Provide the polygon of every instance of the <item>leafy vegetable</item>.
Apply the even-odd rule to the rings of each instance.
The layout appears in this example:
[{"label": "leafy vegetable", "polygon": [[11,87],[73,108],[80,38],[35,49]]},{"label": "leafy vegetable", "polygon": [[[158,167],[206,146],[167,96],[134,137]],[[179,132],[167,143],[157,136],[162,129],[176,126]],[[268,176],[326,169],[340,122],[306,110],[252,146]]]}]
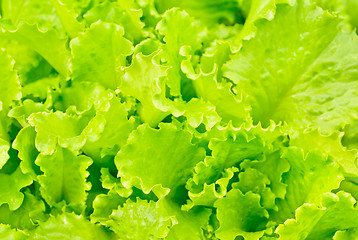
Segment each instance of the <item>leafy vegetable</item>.
[{"label": "leafy vegetable", "polygon": [[20,0],[1,0],[0,8],[0,239],[30,240],[45,239],[209,240],[328,239],[358,239],[358,98],[358,0],[204,0]]}]

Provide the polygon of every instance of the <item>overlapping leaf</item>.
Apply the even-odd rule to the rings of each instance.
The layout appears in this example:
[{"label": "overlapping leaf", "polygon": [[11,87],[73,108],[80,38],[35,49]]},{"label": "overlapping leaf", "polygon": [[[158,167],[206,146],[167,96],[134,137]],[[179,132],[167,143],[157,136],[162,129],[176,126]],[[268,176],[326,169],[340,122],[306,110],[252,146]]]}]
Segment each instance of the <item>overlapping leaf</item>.
[{"label": "overlapping leaf", "polygon": [[[354,206],[356,200],[348,194],[344,192],[340,192],[336,195],[332,193],[324,195],[321,205],[314,205],[306,204],[297,209],[295,219],[288,220],[277,228],[277,232],[280,236],[279,239],[331,239],[339,230],[356,229],[358,224],[356,220],[357,210]],[[339,239],[337,235],[342,235],[342,233],[337,233],[338,234],[334,237]]]},{"label": "overlapping leaf", "polygon": [[225,65],[224,75],[238,85],[234,88],[248,95],[247,99],[252,108],[251,114],[255,122],[261,122],[266,126],[271,119],[277,122],[284,121],[298,127],[320,128],[323,133],[329,133],[336,129],[339,130],[344,124],[351,123],[356,117],[357,101],[351,100],[356,98],[356,86],[357,66],[354,60],[358,52],[357,45],[358,40],[355,34],[343,32],[339,29],[340,20],[313,5],[308,5],[302,1],[298,1],[294,7],[284,4],[277,4],[276,16],[272,21],[262,20],[255,22],[258,28],[256,37],[244,43],[242,49],[232,57],[231,61]]},{"label": "overlapping leaf", "polygon": [[76,156],[68,149],[57,146],[53,154],[51,155],[46,155],[42,153],[38,156],[35,162],[44,174],[39,176],[38,179],[41,186],[40,190],[43,197],[50,206],[52,206],[64,200],[68,204],[78,208],[84,205],[86,197],[86,191],[90,189],[90,185],[86,181],[88,174],[86,170],[93,160],[86,156]]},{"label": "overlapping leaf", "polygon": [[134,186],[141,188],[146,193],[153,191],[159,198],[171,191],[175,192],[176,188],[180,187],[184,185],[196,163],[203,159],[204,155],[204,149],[191,143],[191,134],[184,130],[177,129],[173,126],[169,124],[161,124],[159,130],[152,129],[146,125],[143,125],[133,132],[125,146],[120,150],[115,159],[115,162],[118,169],[118,174],[122,179],[123,185],[127,187]]},{"label": "overlapping leaf", "polygon": [[356,0],[335,1],[313,0],[221,0],[217,1],[103,0],[2,0],[0,4],[0,218],[0,239],[167,239],[171,240],[298,239],[355,239],[358,234],[356,200],[358,196],[357,169],[358,144],[357,115],[358,42],[356,33],[347,31],[356,25],[355,8]]},{"label": "overlapping leaf", "polygon": [[[84,33],[72,40],[70,44],[72,57],[71,64],[71,78],[75,81],[90,81],[97,82],[108,88],[115,90],[120,84],[123,73],[123,68],[126,64],[126,57],[132,53],[132,46],[131,42],[123,37],[124,31],[122,26],[112,23],[106,23],[101,21],[97,21]],[[94,38],[96,41],[92,42]]]}]

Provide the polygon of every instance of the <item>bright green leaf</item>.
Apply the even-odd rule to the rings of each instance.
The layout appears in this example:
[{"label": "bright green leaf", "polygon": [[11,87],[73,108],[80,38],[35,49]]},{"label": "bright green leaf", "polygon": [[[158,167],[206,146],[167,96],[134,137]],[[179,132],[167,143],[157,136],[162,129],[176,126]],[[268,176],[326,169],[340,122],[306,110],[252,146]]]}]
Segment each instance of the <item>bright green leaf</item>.
[{"label": "bright green leaf", "polygon": [[33,181],[30,175],[26,175],[21,172],[20,167],[18,167],[15,172],[9,175],[8,174],[0,173],[0,182],[2,183],[0,186],[0,205],[4,204],[8,204],[10,210],[14,210],[18,209],[21,205],[24,199],[24,195],[20,190],[25,187],[30,185]]},{"label": "bright green leaf", "polygon": [[103,86],[114,90],[120,85],[123,73],[123,69],[126,65],[126,57],[132,53],[133,49],[131,42],[123,37],[124,31],[122,26],[112,23],[106,23],[101,21],[97,21],[91,25],[91,26],[85,33],[81,34],[70,42],[72,58],[71,63],[71,78],[75,81],[89,81],[98,82],[103,85]]},{"label": "bright green leaf", "polygon": [[88,174],[86,170],[93,160],[86,156],[76,156],[68,149],[57,146],[55,152],[51,155],[40,154],[37,158],[35,162],[44,174],[37,177],[41,186],[40,190],[43,197],[50,206],[52,206],[64,199],[67,203],[76,207],[81,207],[84,203],[86,199],[86,191],[90,189],[90,185],[86,181]]},{"label": "bright green leaf", "polygon": [[190,176],[195,164],[204,158],[204,151],[202,148],[192,144],[191,141],[192,137],[190,133],[186,131],[177,129],[173,126],[169,124],[161,124],[159,130],[153,129],[147,125],[143,125],[137,128],[131,135],[126,145],[120,150],[115,159],[115,162],[118,169],[118,176],[121,177],[123,185],[126,187],[135,186],[143,190],[144,193],[148,193],[152,190],[160,198],[168,192],[172,191],[184,184]]}]

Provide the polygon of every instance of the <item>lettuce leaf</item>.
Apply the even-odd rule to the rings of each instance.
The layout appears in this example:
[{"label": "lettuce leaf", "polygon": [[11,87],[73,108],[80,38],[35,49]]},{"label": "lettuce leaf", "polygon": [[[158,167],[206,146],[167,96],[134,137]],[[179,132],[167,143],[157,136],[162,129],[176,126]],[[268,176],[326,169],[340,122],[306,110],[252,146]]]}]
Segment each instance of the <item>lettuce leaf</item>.
[{"label": "lettuce leaf", "polygon": [[22,173],[19,167],[18,167],[15,172],[11,173],[13,174],[8,174],[0,173],[0,179],[3,184],[1,184],[0,191],[1,189],[0,198],[0,203],[1,205],[6,204],[8,204],[10,210],[14,210],[18,209],[21,205],[24,199],[24,195],[20,190],[25,187],[30,185],[33,181],[30,175],[26,175]]},{"label": "lettuce leaf", "polygon": [[90,185],[86,181],[88,174],[86,170],[93,160],[86,156],[76,156],[68,149],[57,146],[54,153],[51,155],[46,155],[41,152],[34,163],[39,166],[41,170],[44,174],[38,176],[38,180],[41,186],[40,190],[43,197],[50,206],[53,206],[63,200],[70,205],[78,208],[85,204],[84,203],[86,198],[86,190],[90,190]]},{"label": "lettuce leaf", "polygon": [[1,0],[0,8],[0,239],[144,239],[195,240],[356,239],[358,231],[356,202],[358,198],[358,109],[357,100],[358,54],[356,0],[205,0],[127,0]]},{"label": "lettuce leaf", "polygon": [[243,92],[252,108],[251,114],[255,123],[261,121],[265,127],[271,119],[277,122],[284,121],[294,126],[314,129],[318,128],[324,133],[330,133],[334,130],[339,130],[346,124],[355,120],[356,101],[349,101],[355,98],[356,79],[355,62],[357,38],[353,33],[342,32],[339,27],[341,20],[325,12],[313,5],[309,5],[300,0],[294,7],[284,4],[277,4],[276,16],[272,21],[258,20],[256,24],[258,29],[255,38],[243,43],[241,50],[232,56],[230,61],[224,67],[224,75],[238,85],[234,88],[239,92]]},{"label": "lettuce leaf", "polygon": [[[97,21],[91,25],[91,26],[87,31],[71,41],[70,44],[72,57],[71,64],[71,78],[75,81],[91,81],[98,82],[105,87],[115,90],[119,86],[123,72],[122,68],[126,65],[126,56],[130,55],[133,51],[131,42],[123,37],[124,31],[122,26],[112,23],[106,23],[101,21]],[[94,44],[93,39],[97,39]],[[108,41],[113,42],[108,45]],[[108,46],[105,48],[102,46]]]},{"label": "lettuce leaf", "polygon": [[305,204],[296,210],[296,219],[289,219],[282,225],[277,228],[277,232],[280,236],[280,239],[331,239],[337,230],[344,230],[357,228],[357,223],[356,218],[357,210],[354,206],[356,200],[347,193],[343,192],[340,192],[336,194],[328,193],[322,198],[322,203],[319,205],[315,205]]},{"label": "lettuce leaf", "polygon": [[[131,135],[128,142],[118,153],[115,159],[115,162],[118,169],[118,175],[125,187],[135,186],[143,190],[144,194],[152,191],[160,198],[171,192],[173,195],[177,189],[184,185],[187,179],[188,179],[195,164],[204,158],[204,149],[191,143],[191,134],[184,130],[177,129],[173,126],[169,124],[160,124],[160,130],[151,129],[148,125],[140,125]],[[152,175],[151,173],[159,172],[160,174]],[[167,162],[170,158],[171,162]]]}]

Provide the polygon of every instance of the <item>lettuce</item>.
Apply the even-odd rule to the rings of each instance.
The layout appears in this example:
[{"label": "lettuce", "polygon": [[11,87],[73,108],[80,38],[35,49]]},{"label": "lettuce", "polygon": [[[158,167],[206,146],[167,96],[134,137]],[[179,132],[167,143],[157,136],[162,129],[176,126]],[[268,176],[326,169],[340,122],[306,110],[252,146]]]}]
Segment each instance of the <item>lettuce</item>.
[{"label": "lettuce", "polygon": [[214,240],[357,239],[358,235],[358,35],[358,0],[204,0],[1,0],[0,8],[0,239],[37,240],[65,239],[190,240]]}]

